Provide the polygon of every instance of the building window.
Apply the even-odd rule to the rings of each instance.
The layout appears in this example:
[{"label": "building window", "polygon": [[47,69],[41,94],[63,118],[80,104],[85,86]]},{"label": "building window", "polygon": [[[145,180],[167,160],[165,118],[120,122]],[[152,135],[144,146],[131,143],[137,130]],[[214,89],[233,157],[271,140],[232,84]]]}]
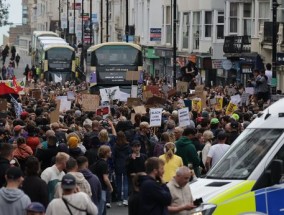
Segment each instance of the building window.
[{"label": "building window", "polygon": [[199,12],[193,12],[193,26],[192,24],[193,30],[193,34],[194,38],[193,45],[194,43],[193,48],[194,49],[199,49],[199,43],[200,35],[200,31],[201,23],[200,22],[201,18],[200,17],[201,13]]},{"label": "building window", "polygon": [[237,33],[238,31],[238,18],[237,20],[238,14],[238,7],[239,7],[238,3],[230,3],[230,14],[229,21],[230,19],[229,23],[230,27],[229,26],[230,32],[231,33]]},{"label": "building window", "polygon": [[205,37],[209,37],[209,39],[212,35],[212,12],[210,11],[206,11],[205,14],[205,24],[204,22],[205,28]]},{"label": "building window", "polygon": [[270,2],[268,1],[260,1],[259,4],[259,28],[262,25],[264,25],[264,22],[271,20],[269,18],[270,11],[269,13],[270,9]]},{"label": "building window", "polygon": [[171,13],[171,8],[170,6],[166,6],[166,43],[172,43],[172,31],[171,22],[172,18]]},{"label": "building window", "polygon": [[243,34],[246,35],[251,35],[252,33],[252,7],[251,3],[244,3],[243,6]]},{"label": "building window", "polygon": [[217,39],[224,39],[224,12],[219,11],[218,13],[217,22],[217,26],[216,24],[217,29],[216,34],[217,32]]},{"label": "building window", "polygon": [[189,19],[189,13],[184,13],[183,16],[183,30],[182,28],[183,36],[183,49],[188,49],[189,33],[189,28],[190,24]]}]

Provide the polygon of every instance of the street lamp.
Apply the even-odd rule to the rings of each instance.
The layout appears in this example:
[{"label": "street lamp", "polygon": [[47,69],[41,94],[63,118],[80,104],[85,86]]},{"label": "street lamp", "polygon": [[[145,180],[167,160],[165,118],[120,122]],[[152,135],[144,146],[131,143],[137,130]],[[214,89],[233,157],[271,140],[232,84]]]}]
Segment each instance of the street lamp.
[{"label": "street lamp", "polygon": [[278,32],[277,25],[277,8],[278,8],[280,4],[278,4],[277,0],[273,0],[272,5],[272,9],[273,21],[272,19],[273,25],[273,30],[272,36],[273,34],[272,41],[272,80],[271,84],[272,88],[272,94],[276,94],[277,81],[276,74],[276,64],[277,46],[277,30]]}]

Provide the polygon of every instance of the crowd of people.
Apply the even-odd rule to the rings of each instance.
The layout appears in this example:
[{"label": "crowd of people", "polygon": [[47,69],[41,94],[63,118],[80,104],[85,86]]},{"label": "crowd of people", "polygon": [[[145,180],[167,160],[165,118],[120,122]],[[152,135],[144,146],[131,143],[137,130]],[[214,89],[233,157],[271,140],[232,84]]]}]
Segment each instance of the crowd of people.
[{"label": "crowd of people", "polygon": [[[110,113],[106,116],[98,115],[94,112],[85,112],[79,100],[72,101],[71,109],[60,113],[59,121],[51,122],[50,112],[56,110],[56,95],[63,95],[69,90],[76,91],[78,96],[83,85],[76,86],[72,83],[66,83],[63,89],[60,84],[47,85],[42,82],[40,86],[42,94],[41,99],[36,100],[28,96],[19,96],[18,101],[22,106],[22,111],[18,119],[13,104],[9,102],[7,111],[2,112],[0,122],[0,187],[0,199],[0,211],[5,215],[7,210],[14,214],[21,214],[30,207],[40,207],[42,215],[46,209],[46,214],[72,214],[107,214],[107,209],[114,202],[120,206],[128,206],[129,214],[164,214],[168,213],[188,214],[189,210],[197,206],[194,202],[189,186],[184,186],[194,181],[214,166],[238,136],[248,125],[262,107],[237,109],[232,115],[226,115],[225,110],[228,103],[226,99],[226,91],[221,88],[208,89],[207,106],[199,113],[194,110],[190,110],[190,125],[183,127],[179,127],[178,110],[181,105],[174,107],[173,103],[185,98],[186,94],[177,93],[169,99],[163,106],[162,123],[161,127],[150,127],[149,106],[145,114],[135,113],[132,107],[128,106],[126,102],[114,101],[110,102]],[[224,96],[224,109],[216,112],[209,104],[210,96],[214,93]],[[236,87],[236,94],[241,89]],[[135,115],[131,121],[131,114]]]},{"label": "crowd of people", "polygon": [[[17,53],[16,55],[16,50],[15,46],[12,46],[10,50],[10,48],[7,44],[2,51],[1,49],[2,64],[0,80],[10,80],[14,77],[15,73],[15,67],[17,67],[18,68],[21,56]],[[9,57],[9,53],[10,55],[10,57],[8,65],[6,67],[6,58]]]}]

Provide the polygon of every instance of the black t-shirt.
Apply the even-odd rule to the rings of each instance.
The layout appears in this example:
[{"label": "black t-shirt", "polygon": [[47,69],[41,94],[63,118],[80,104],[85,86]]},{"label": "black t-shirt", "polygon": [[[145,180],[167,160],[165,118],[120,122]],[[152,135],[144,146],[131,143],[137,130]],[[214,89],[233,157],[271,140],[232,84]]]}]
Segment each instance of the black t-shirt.
[{"label": "black t-shirt", "polygon": [[102,189],[103,190],[107,190],[107,186],[104,181],[103,179],[103,175],[106,174],[108,174],[108,165],[106,161],[102,159],[99,159],[96,163],[91,166],[90,167],[90,171],[98,177],[101,183]]}]

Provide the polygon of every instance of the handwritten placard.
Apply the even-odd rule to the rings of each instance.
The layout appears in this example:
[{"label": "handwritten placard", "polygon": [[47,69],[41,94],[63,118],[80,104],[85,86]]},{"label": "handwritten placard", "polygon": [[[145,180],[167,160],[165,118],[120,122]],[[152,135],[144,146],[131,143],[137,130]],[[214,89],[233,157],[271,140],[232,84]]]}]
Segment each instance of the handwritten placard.
[{"label": "handwritten placard", "polygon": [[179,109],[178,111],[179,127],[185,127],[189,125],[190,125],[189,111],[188,108],[181,108],[183,109]]},{"label": "handwritten placard", "polygon": [[151,108],[150,111],[150,127],[156,127],[161,126],[162,120],[162,110],[164,109],[160,108]]},{"label": "handwritten placard", "polygon": [[82,94],[82,106],[84,111],[96,111],[100,104],[100,97],[98,95],[88,94]]}]

